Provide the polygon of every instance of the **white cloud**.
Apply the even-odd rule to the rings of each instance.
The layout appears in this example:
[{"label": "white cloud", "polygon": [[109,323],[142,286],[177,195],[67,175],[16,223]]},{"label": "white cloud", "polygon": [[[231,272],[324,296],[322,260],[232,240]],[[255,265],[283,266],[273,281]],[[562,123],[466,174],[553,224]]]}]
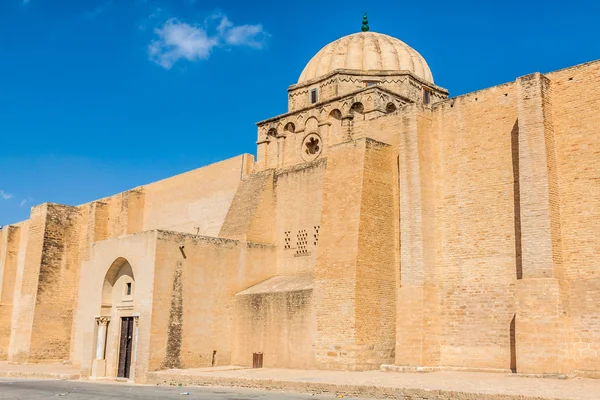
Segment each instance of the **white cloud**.
[{"label": "white cloud", "polygon": [[227,29],[231,28],[233,25],[226,16],[216,15],[214,15],[210,18],[215,19],[220,18],[220,21],[218,26],[217,27],[217,31],[220,35],[224,35],[226,33]]},{"label": "white cloud", "polygon": [[225,31],[224,36],[226,43],[233,45],[245,45],[257,48],[261,48],[263,44],[261,34],[263,31],[262,27],[259,23],[259,25],[248,25],[234,26],[230,28]]},{"label": "white cloud", "polygon": [[9,200],[13,198],[14,196],[13,194],[5,192],[2,190],[0,190],[0,199],[7,200]]},{"label": "white cloud", "polygon": [[208,58],[212,49],[219,44],[217,37],[209,37],[206,31],[200,28],[191,26],[174,19],[170,19],[165,23],[161,29],[156,29],[155,32],[159,38],[151,42],[149,46],[149,54],[151,59],[158,64],[167,69],[171,68],[176,61],[182,58],[192,61]]},{"label": "white cloud", "polygon": [[[208,59],[213,49],[222,46],[247,46],[255,48],[261,48],[268,33],[264,31],[262,25],[243,25],[235,26],[225,15],[215,14],[208,19],[204,27],[196,25],[190,25],[175,18],[168,19],[161,28],[154,29],[158,38],[152,41],[148,48],[149,56],[151,60],[169,70],[174,63],[181,59],[192,61]],[[213,33],[209,33],[209,21],[219,21]]]}]

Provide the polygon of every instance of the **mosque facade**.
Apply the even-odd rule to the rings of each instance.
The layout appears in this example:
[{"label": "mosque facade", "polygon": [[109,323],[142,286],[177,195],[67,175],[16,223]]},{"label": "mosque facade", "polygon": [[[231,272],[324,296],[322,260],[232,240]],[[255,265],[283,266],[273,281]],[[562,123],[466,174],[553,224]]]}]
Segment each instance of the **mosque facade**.
[{"label": "mosque facade", "polygon": [[324,47],[308,62],[297,83],[288,88],[288,112],[258,123],[257,156],[246,154],[76,207],[47,202],[32,208],[29,220],[4,227],[0,232],[0,359],[12,362],[68,362],[81,369],[82,375],[95,379],[124,378],[144,383],[147,371],[231,365],[279,368],[400,371],[428,368],[514,372],[528,374],[600,375],[600,60],[548,73],[532,73],[507,83],[456,97],[435,83],[426,61],[418,52],[396,38],[366,30],[340,38]]}]

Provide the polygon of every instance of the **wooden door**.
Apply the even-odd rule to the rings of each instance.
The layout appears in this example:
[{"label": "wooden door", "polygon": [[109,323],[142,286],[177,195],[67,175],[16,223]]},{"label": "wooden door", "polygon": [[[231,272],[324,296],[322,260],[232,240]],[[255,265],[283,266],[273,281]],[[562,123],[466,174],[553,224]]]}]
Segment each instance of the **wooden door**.
[{"label": "wooden door", "polygon": [[126,378],[130,378],[130,371],[132,354],[133,336],[133,317],[122,317],[121,320],[120,348],[119,350],[118,377]]}]

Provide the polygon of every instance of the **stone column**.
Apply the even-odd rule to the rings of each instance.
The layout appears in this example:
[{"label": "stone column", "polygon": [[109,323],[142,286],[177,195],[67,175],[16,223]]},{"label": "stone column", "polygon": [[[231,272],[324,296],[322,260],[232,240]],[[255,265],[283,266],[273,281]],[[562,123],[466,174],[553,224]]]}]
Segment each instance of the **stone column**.
[{"label": "stone column", "polygon": [[348,114],[342,116],[341,119],[342,132],[343,136],[342,142],[346,142],[351,140],[353,135],[353,122],[354,116],[352,113],[348,112]]},{"label": "stone column", "polygon": [[284,167],[285,161],[284,157],[285,155],[285,143],[286,135],[284,134],[279,134],[277,137],[277,168],[281,168]]},{"label": "stone column", "polygon": [[100,317],[96,319],[98,326],[97,344],[96,355],[96,359],[104,359],[105,350],[106,342],[106,335],[107,327],[110,317]]},{"label": "stone column", "polygon": [[96,323],[98,324],[96,353],[95,358],[92,365],[92,372],[90,378],[97,378],[104,377],[106,372],[106,365],[105,354],[106,346],[107,328],[110,321],[110,317],[106,316],[96,317]]}]

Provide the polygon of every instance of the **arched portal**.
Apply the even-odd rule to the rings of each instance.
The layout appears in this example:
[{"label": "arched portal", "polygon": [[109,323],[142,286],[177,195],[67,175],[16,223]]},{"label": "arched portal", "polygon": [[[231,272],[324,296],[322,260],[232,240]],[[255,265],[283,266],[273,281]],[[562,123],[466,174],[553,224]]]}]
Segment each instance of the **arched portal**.
[{"label": "arched portal", "polygon": [[135,291],[135,279],[131,265],[125,258],[120,257],[115,260],[107,271],[102,284],[102,298],[100,316],[96,318],[96,345],[92,373],[92,377],[115,377],[133,379],[134,363],[137,338],[137,316],[134,305]]}]

